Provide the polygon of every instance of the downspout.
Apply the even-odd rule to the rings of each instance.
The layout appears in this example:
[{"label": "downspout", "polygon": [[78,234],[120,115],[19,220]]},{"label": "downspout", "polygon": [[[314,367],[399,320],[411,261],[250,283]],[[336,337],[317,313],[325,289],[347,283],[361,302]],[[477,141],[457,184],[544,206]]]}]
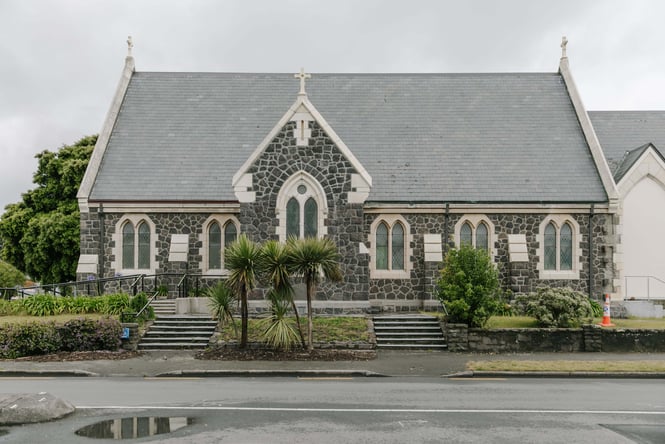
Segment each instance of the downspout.
[{"label": "downspout", "polygon": [[588,236],[589,258],[589,278],[588,284],[589,298],[593,300],[593,223],[594,209],[594,205],[592,202],[589,212],[589,221]]},{"label": "downspout", "polygon": [[105,253],[104,255],[105,247],[105,231],[104,227],[105,223],[104,212],[102,203],[100,203],[98,212],[100,228],[99,226],[99,254],[98,275],[98,279],[103,278],[104,276],[104,265]]},{"label": "downspout", "polygon": [[449,225],[449,219],[450,207],[449,203],[446,203],[445,207],[444,220],[444,229],[443,250],[442,249],[444,258],[447,253],[448,247]]}]

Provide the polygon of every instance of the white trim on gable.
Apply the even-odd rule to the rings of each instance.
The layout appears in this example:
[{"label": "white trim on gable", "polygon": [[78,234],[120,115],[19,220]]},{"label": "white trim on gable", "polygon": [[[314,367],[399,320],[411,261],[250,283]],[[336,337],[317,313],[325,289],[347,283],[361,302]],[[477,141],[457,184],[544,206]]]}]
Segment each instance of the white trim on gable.
[{"label": "white trim on gable", "polygon": [[[301,121],[316,121],[331,139],[344,156],[352,165],[358,173],[354,181],[354,187],[349,194],[349,200],[355,203],[363,203],[369,194],[369,190],[372,185],[372,178],[360,162],[309,100],[306,95],[298,95],[294,103],[271,130],[234,175],[232,181],[235,194],[241,202],[252,202],[253,196],[249,195],[248,187],[251,187],[252,179],[251,175],[246,172],[252,166],[285,125],[290,121],[296,121],[299,126]],[[311,134],[308,128],[296,128],[295,134],[298,145],[306,145]]]},{"label": "white trim on gable", "polygon": [[89,211],[87,203],[95,181],[112,132],[132,76],[135,70],[135,63],[133,57],[127,56],[125,60],[125,65],[112,102],[99,135],[97,141],[78,191],[77,196],[80,211],[84,213]]},{"label": "white trim on gable", "polygon": [[617,185],[619,194],[623,199],[637,183],[646,177],[650,177],[665,188],[665,162],[652,144],[651,144],[633,164],[623,176]]},{"label": "white trim on gable", "polygon": [[560,61],[559,72],[563,79],[586,141],[609,200],[610,208],[616,209],[618,205],[619,194],[610,169],[603,152],[590,119],[582,101],[571,73],[567,57],[562,57]]}]

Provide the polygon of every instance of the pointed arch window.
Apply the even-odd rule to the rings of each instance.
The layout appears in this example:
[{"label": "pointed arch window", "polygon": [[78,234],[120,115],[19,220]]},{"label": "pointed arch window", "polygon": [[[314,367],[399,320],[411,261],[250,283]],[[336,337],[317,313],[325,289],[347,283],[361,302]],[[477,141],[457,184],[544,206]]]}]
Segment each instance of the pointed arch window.
[{"label": "pointed arch window", "polygon": [[135,215],[133,214],[122,217],[116,226],[116,243],[113,254],[116,256],[112,266],[118,273],[131,273],[139,271],[142,272],[152,270],[156,267],[155,256],[155,251],[153,243],[154,229],[154,225],[146,215]]},{"label": "pointed arch window", "polygon": [[204,226],[205,226],[204,248],[202,253],[204,257],[204,262],[202,266],[204,272],[219,274],[224,270],[224,250],[237,239],[238,229],[236,219],[220,216],[211,216]]},{"label": "pointed arch window", "polygon": [[385,216],[377,218],[371,227],[371,235],[370,242],[372,246],[371,251],[371,277],[376,278],[397,278],[402,279],[409,278],[411,265],[409,261],[409,239],[408,226],[403,218],[399,216]]},{"label": "pointed arch window", "polygon": [[276,208],[279,225],[277,231],[280,241],[284,241],[290,237],[303,238],[311,237],[315,238],[324,236],[327,232],[324,223],[327,212],[326,196],[319,182],[306,172],[300,171],[289,178],[279,191]]},{"label": "pointed arch window", "polygon": [[459,246],[466,245],[479,249],[484,250],[491,254],[491,248],[493,240],[493,226],[485,215],[470,215],[460,219],[456,225],[456,233],[457,241]]},{"label": "pointed arch window", "polygon": [[476,241],[475,245],[476,249],[479,249],[487,251],[489,250],[488,234],[488,230],[487,225],[483,222],[478,224],[476,231]]},{"label": "pointed arch window", "polygon": [[545,218],[541,224],[540,228],[538,253],[540,260],[538,267],[541,279],[579,279],[580,264],[579,260],[580,242],[581,236],[577,222],[572,217],[565,215],[553,215]]},{"label": "pointed arch window", "polygon": [[135,239],[134,228],[131,222],[127,221],[124,225],[122,229],[122,269],[135,269],[134,254],[134,241]]}]

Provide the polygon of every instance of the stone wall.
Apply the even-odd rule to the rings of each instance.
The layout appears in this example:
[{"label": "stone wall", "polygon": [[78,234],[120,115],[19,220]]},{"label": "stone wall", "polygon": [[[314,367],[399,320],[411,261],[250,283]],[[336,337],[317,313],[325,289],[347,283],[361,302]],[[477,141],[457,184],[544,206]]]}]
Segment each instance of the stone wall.
[{"label": "stone wall", "polygon": [[581,328],[567,329],[540,328],[526,329],[487,329],[469,328],[464,324],[444,324],[443,330],[447,339],[449,352],[507,353],[550,352],[665,352],[665,330],[627,329],[604,329],[596,325],[585,325]]}]

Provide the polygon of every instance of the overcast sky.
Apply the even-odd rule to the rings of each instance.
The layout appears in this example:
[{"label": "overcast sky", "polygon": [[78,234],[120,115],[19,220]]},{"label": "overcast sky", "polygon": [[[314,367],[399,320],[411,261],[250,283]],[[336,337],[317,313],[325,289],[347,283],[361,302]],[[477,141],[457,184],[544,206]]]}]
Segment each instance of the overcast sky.
[{"label": "overcast sky", "polygon": [[363,0],[302,1],[256,0],[145,1],[135,0],[0,0],[0,213],[6,204],[21,201],[21,193],[33,188],[32,175],[36,168],[35,154],[45,149],[54,150],[83,136],[99,132],[112,99],[127,54],[126,36],[133,35],[137,71],[208,71],[297,72],[301,66],[314,75],[318,72],[555,72],[559,64],[561,36],[567,35],[570,65],[586,107],[591,110],[665,110],[665,0],[592,1],[406,0],[393,1]]}]

